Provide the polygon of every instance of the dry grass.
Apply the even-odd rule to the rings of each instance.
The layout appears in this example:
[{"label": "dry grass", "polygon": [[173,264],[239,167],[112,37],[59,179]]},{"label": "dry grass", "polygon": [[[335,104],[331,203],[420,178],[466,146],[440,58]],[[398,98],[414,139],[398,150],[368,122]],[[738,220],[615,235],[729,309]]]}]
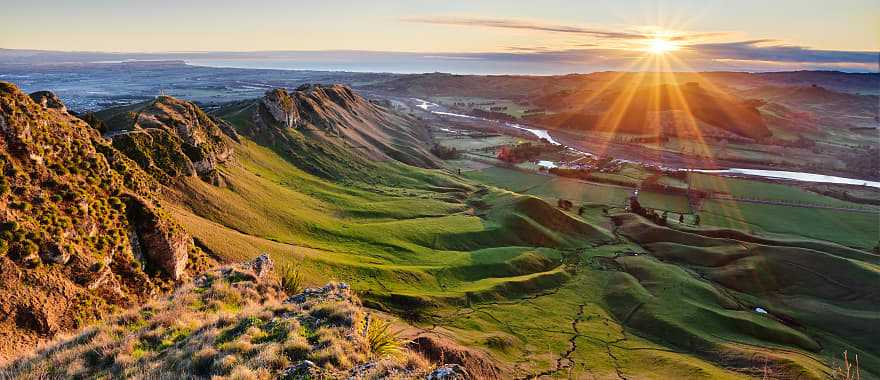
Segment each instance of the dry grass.
[{"label": "dry grass", "polygon": [[137,378],[161,378],[170,373],[183,378],[240,379],[276,379],[288,368],[307,359],[314,362],[323,376],[331,378],[354,376],[367,379],[423,377],[433,366],[418,354],[406,350],[388,322],[366,315],[348,288],[331,284],[297,302],[287,302],[287,293],[271,281],[249,280],[237,270],[226,268],[212,272],[177,290],[173,295],[124,312],[95,327],[49,345],[0,369],[0,379],[46,379],[82,377]]}]

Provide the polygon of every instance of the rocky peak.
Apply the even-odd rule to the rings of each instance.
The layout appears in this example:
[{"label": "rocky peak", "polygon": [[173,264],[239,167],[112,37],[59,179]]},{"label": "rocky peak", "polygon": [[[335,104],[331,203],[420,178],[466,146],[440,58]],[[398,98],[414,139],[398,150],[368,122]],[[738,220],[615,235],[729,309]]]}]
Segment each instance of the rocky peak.
[{"label": "rocky peak", "polygon": [[331,129],[338,125],[338,120],[347,114],[354,115],[374,107],[370,102],[355,93],[349,88],[341,84],[325,85],[305,84],[290,92],[283,89],[274,89],[267,92],[260,102],[265,111],[271,116],[274,122],[285,128],[295,128],[307,123],[325,129]]},{"label": "rocky peak", "polygon": [[299,113],[293,99],[288,92],[283,89],[274,89],[266,92],[265,96],[261,100],[261,104],[264,108],[275,121],[286,128],[293,128],[299,118]]}]

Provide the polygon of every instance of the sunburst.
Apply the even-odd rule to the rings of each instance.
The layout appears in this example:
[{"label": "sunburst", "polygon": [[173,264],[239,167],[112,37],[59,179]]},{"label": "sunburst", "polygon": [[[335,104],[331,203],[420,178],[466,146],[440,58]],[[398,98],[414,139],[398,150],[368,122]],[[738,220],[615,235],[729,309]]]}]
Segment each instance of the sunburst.
[{"label": "sunburst", "polygon": [[679,49],[679,46],[670,40],[660,37],[656,37],[653,39],[648,41],[646,50],[652,54],[658,55],[662,55]]}]

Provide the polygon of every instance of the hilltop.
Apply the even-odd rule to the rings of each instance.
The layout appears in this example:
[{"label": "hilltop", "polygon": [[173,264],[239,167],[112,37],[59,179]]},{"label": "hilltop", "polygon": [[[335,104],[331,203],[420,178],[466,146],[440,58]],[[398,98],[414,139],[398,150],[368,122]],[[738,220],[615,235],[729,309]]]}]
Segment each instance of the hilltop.
[{"label": "hilltop", "polygon": [[[668,84],[639,86],[634,88],[599,93],[562,91],[536,100],[537,104],[560,111],[551,115],[541,115],[524,118],[528,122],[553,128],[567,130],[585,129],[609,133],[628,133],[647,135],[661,131],[668,136],[689,138],[709,132],[708,128],[724,131],[737,136],[759,139],[770,137],[772,133],[765,124],[754,103],[735,98],[717,90],[705,88],[697,82],[690,82],[682,85]],[[675,113],[678,117],[669,117],[664,120],[663,113]]]},{"label": "hilltop", "polygon": [[429,138],[426,127],[412,117],[391,112],[353,92],[350,88],[339,85],[302,85],[294,91],[279,89],[268,91],[263,98],[238,102],[224,106],[215,112],[218,117],[234,123],[240,132],[263,145],[271,147],[289,159],[302,169],[325,178],[337,179],[361,177],[374,169],[372,162],[394,160],[417,167],[430,168],[439,168],[438,160],[429,153],[426,142]]}]

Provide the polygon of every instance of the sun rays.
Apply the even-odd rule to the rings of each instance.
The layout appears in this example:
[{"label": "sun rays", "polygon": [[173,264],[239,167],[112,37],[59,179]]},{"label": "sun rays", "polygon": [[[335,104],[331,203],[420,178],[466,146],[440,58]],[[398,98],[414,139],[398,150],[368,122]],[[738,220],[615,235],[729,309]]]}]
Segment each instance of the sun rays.
[{"label": "sun rays", "polygon": [[[621,149],[641,149],[644,156],[662,166],[680,166],[681,162],[665,164],[669,154],[681,156],[675,159],[687,162],[686,166],[717,167],[716,154],[712,147],[713,141],[720,137],[714,135],[706,136],[706,124],[697,117],[702,92],[725,93],[722,89],[687,64],[688,47],[675,38],[673,33],[659,31],[632,51],[642,55],[625,70],[599,86],[581,100],[583,112],[597,112],[598,116],[589,138],[600,142],[596,152],[598,156],[613,155],[612,145],[624,143],[638,137],[650,137],[648,144],[620,146],[614,148]],[[741,217],[741,213],[737,206],[723,208],[723,212],[732,217]],[[735,118],[734,110],[722,108],[716,111]],[[674,148],[664,145],[669,138],[677,141]]]}]

